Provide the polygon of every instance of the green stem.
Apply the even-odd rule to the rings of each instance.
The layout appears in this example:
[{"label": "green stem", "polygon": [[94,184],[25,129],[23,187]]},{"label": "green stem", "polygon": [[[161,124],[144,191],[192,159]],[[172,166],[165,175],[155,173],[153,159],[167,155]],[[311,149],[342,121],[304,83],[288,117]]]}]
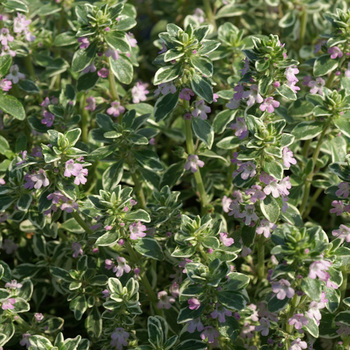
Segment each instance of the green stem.
[{"label": "green stem", "polygon": [[345,266],[342,267],[343,282],[340,288],[342,301],[345,298],[347,289],[347,285],[348,281],[347,278],[348,274],[347,271],[347,267]]},{"label": "green stem", "polygon": [[321,193],[323,192],[323,188],[318,188],[315,192],[312,198],[311,199],[309,204],[303,216],[305,219],[308,216],[314,204],[318,198]]},{"label": "green stem", "polygon": [[33,80],[34,82],[35,78],[35,73],[34,68],[32,63],[32,59],[31,55],[27,55],[24,59],[24,63],[28,73],[32,81]]},{"label": "green stem", "polygon": [[85,92],[82,96],[80,106],[81,114],[82,116],[81,121],[82,137],[82,141],[86,143],[88,142],[88,115],[86,109],[85,111],[86,101],[86,95]]},{"label": "green stem", "polygon": [[261,281],[264,279],[265,275],[265,255],[264,236],[262,235],[259,236],[257,245],[258,253],[258,265],[257,269],[259,281]]},{"label": "green stem", "polygon": [[[296,309],[299,304],[300,300],[300,295],[299,297],[296,293],[291,300],[290,309],[288,313],[287,312],[286,321],[286,332],[290,335],[292,334],[293,326],[288,323],[288,321],[294,314]],[[286,343],[286,349],[289,349],[289,340],[287,340]],[[287,346],[288,343],[288,348]]]},{"label": "green stem", "polygon": [[324,137],[329,127],[329,123],[327,123],[319,138],[317,145],[312,158],[313,162],[312,170],[306,179],[306,183],[303,196],[302,203],[300,207],[300,214],[303,215],[306,207],[307,201],[309,197],[312,179],[313,179],[316,162],[318,158],[321,148],[323,140]]},{"label": "green stem", "polygon": [[303,47],[305,35],[306,31],[307,17],[307,13],[304,8],[301,18],[301,25],[300,29],[299,44],[299,48]]},{"label": "green stem", "polygon": [[[159,315],[162,315],[161,311],[156,307],[158,299],[146,275],[146,271],[142,271],[140,275],[140,278],[142,283],[145,288],[150,301],[153,306],[155,313]],[[132,246],[130,244],[126,238],[125,243],[125,247],[129,255],[129,256],[134,263],[135,264],[141,260],[139,256],[134,250]]]},{"label": "green stem", "polygon": [[[208,198],[206,193],[201,175],[199,168],[197,168],[197,170],[194,174],[197,189],[199,193],[199,197],[201,204],[202,214],[206,213],[208,209]],[[191,120],[187,119],[185,121],[186,139],[187,151],[189,155],[194,155],[195,153],[193,141],[192,130],[192,124]]]},{"label": "green stem", "polygon": [[135,192],[139,202],[140,206],[144,209],[146,208],[146,202],[144,193],[142,187],[142,185],[138,178],[136,173],[134,172],[130,172],[135,186],[134,187]]},{"label": "green stem", "polygon": [[210,0],[203,0],[204,9],[210,23],[214,26],[214,30],[216,31],[216,23],[210,3]]},{"label": "green stem", "polygon": [[78,212],[73,212],[71,213],[73,217],[77,222],[85,231],[88,235],[94,234],[93,233],[93,232],[88,225],[81,217]]},{"label": "green stem", "polygon": [[311,140],[306,140],[303,147],[302,151],[302,155],[305,157],[307,157],[309,149],[311,142]]}]

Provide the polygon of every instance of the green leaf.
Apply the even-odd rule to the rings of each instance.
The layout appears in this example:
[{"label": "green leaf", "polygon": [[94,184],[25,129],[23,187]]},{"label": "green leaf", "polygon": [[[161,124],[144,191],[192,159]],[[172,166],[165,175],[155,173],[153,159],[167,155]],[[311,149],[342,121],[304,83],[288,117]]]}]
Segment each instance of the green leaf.
[{"label": "green leaf", "polygon": [[88,307],[87,302],[85,295],[80,295],[71,300],[69,306],[69,307],[71,311],[73,311],[75,319],[77,320],[81,320],[83,314],[84,314]]},{"label": "green leaf", "polygon": [[24,211],[27,211],[32,202],[32,196],[29,194],[24,194],[18,199],[17,204],[18,211],[19,210]]},{"label": "green leaf", "polygon": [[25,13],[29,12],[28,6],[22,1],[20,0],[5,0],[3,4],[4,5],[6,9],[10,10],[10,12],[15,11],[21,12],[25,12]]},{"label": "green leaf", "polygon": [[29,337],[29,341],[31,345],[29,348],[29,350],[50,350],[52,347],[52,345],[50,341],[45,337],[38,335],[33,335]]},{"label": "green leaf", "polygon": [[28,312],[30,310],[30,306],[29,303],[22,298],[16,297],[16,303],[15,301],[13,312],[18,313]]},{"label": "green leaf", "polygon": [[206,350],[207,348],[207,344],[200,341],[198,340],[191,339],[183,341],[174,348],[174,350]]},{"label": "green leaf", "polygon": [[101,315],[97,307],[95,305],[87,317],[85,321],[85,327],[89,336],[96,339],[100,337],[102,333],[102,320]]},{"label": "green leaf", "polygon": [[77,50],[73,56],[72,63],[72,70],[75,72],[79,72],[83,70],[88,66],[89,66],[95,57],[97,51],[97,47],[95,43],[91,43],[87,49],[81,49]]},{"label": "green leaf", "polygon": [[181,71],[181,65],[179,64],[174,64],[174,65],[162,67],[156,72],[154,79],[154,85],[157,85],[175,80],[182,72]]},{"label": "green leaf", "polygon": [[257,228],[244,225],[241,230],[241,234],[242,240],[244,245],[248,247],[252,245],[255,239],[256,233],[256,229]]},{"label": "green leaf", "polygon": [[195,56],[192,56],[190,61],[194,68],[202,74],[208,77],[211,77],[213,73],[213,66],[209,58],[193,55]]},{"label": "green leaf", "polygon": [[331,59],[329,54],[325,54],[316,58],[313,69],[313,75],[316,77],[326,75],[334,70],[338,67],[338,63],[339,63],[337,59]]},{"label": "green leaf", "polygon": [[129,43],[126,37],[125,33],[118,31],[111,31],[113,32],[108,32],[106,36],[105,34],[105,39],[109,46],[112,48],[121,52],[130,52],[131,48]]},{"label": "green leaf", "polygon": [[319,336],[319,331],[318,326],[315,320],[313,318],[308,320],[310,321],[305,325],[304,324],[304,328],[308,331],[311,336],[317,339]]},{"label": "green leaf", "polygon": [[218,148],[223,149],[233,149],[238,147],[241,143],[242,142],[238,137],[234,136],[228,136],[219,141],[216,145]]},{"label": "green leaf", "polygon": [[288,109],[288,114],[289,114],[293,117],[304,117],[304,118],[312,114],[312,113],[314,106],[311,102],[299,99],[292,103]]},{"label": "green leaf", "polygon": [[154,115],[156,122],[158,122],[167,118],[176,107],[178,103],[179,97],[179,91],[178,91],[173,94],[169,93],[158,98],[155,104],[154,111]]},{"label": "green leaf", "polygon": [[78,78],[77,85],[77,90],[78,92],[82,91],[86,91],[93,88],[97,82],[99,78],[96,72],[89,72],[82,75]]},{"label": "green leaf", "polygon": [[117,186],[122,178],[123,174],[123,160],[120,160],[108,167],[104,172],[102,176],[102,185],[104,190],[111,191]]},{"label": "green leaf", "polygon": [[287,222],[295,226],[299,227],[303,226],[303,221],[299,211],[296,207],[289,203],[288,202],[288,207],[286,211],[281,213],[282,218]]},{"label": "green leaf", "polygon": [[302,279],[301,286],[302,291],[308,296],[309,296],[311,300],[318,301],[320,300],[320,296],[322,291],[322,286],[319,280],[317,279],[312,279],[308,277]]},{"label": "green leaf", "polygon": [[147,223],[151,221],[149,214],[144,210],[142,209],[137,209],[139,210],[132,211],[126,214],[124,218],[124,220],[129,221],[134,221],[134,222],[138,221],[147,222]]},{"label": "green leaf", "polygon": [[137,240],[135,245],[134,246],[135,250],[142,255],[160,261],[164,259],[163,253],[161,248],[159,244],[155,239],[147,237],[144,237]]},{"label": "green leaf", "polygon": [[278,203],[275,198],[271,196],[267,196],[263,201],[260,201],[260,208],[263,214],[267,220],[273,223],[277,222],[279,218],[280,214],[280,208]]},{"label": "green leaf", "polygon": [[213,123],[213,128],[215,133],[220,134],[224,132],[227,126],[234,118],[237,112],[238,111],[233,111],[228,109],[220,112],[215,116]]},{"label": "green leaf", "polygon": [[245,307],[246,303],[246,300],[242,294],[230,291],[220,291],[218,294],[218,302],[219,302],[228,309],[231,310],[241,310]]},{"label": "green leaf", "polygon": [[278,25],[282,28],[287,28],[292,26],[295,22],[297,18],[296,13],[296,11],[289,11],[279,20]]},{"label": "green leaf", "polygon": [[167,334],[163,334],[165,333],[163,332],[167,330],[163,330],[162,324],[159,318],[157,317],[150,316],[148,319],[147,325],[149,341],[154,347],[158,348],[162,348]]},{"label": "green leaf", "polygon": [[6,321],[1,323],[0,343],[0,347],[4,345],[11,339],[15,332],[15,327],[12,320],[9,318],[8,317]]},{"label": "green leaf", "polygon": [[98,238],[95,243],[98,246],[112,246],[116,244],[119,239],[119,233],[115,231],[108,231]]},{"label": "green leaf", "polygon": [[228,274],[228,281],[224,288],[229,291],[238,291],[243,289],[247,287],[249,283],[250,279],[249,277],[244,274],[236,272],[232,272]]},{"label": "green leaf", "polygon": [[22,104],[18,99],[13,96],[9,95],[2,95],[4,94],[0,95],[0,109],[9,114],[15,118],[19,120],[24,120],[26,116],[25,111]]},{"label": "green leaf", "polygon": [[18,84],[21,89],[29,94],[38,94],[40,91],[38,86],[37,85],[37,84],[30,80],[26,79],[18,81]]},{"label": "green leaf", "polygon": [[71,218],[67,220],[59,226],[60,229],[65,230],[69,232],[76,233],[80,234],[85,232],[84,230],[78,223],[74,218]]},{"label": "green leaf", "polygon": [[117,60],[109,59],[110,65],[111,68],[113,73],[118,80],[119,81],[124,84],[129,84],[132,82],[133,76],[133,66],[129,58],[120,55],[118,59]]},{"label": "green leaf", "polygon": [[282,300],[277,299],[276,295],[274,295],[268,302],[268,310],[271,312],[278,312],[284,310],[287,305],[290,301],[289,297]]},{"label": "green leaf", "polygon": [[212,103],[213,99],[213,90],[211,84],[209,80],[197,74],[194,74],[191,80],[191,87],[194,92],[200,97],[204,99],[207,103]]},{"label": "green leaf", "polygon": [[344,115],[334,119],[334,123],[337,128],[344,134],[348,137],[350,137],[350,118]]},{"label": "green leaf", "polygon": [[184,163],[182,160],[181,162],[175,163],[169,166],[165,171],[162,176],[159,188],[161,188],[165,186],[173,187],[181,177],[185,170],[184,169]]},{"label": "green leaf", "polygon": [[292,135],[294,135],[296,141],[303,140],[307,140],[312,139],[321,133],[324,127],[324,123],[320,121],[314,120],[312,121],[308,121],[302,122],[297,124],[292,131]]},{"label": "green leaf", "polygon": [[209,149],[211,148],[214,140],[214,132],[212,127],[207,121],[203,120],[198,117],[194,118],[192,118],[192,125],[193,131],[197,138],[198,138],[206,144]]},{"label": "green leaf", "polygon": [[340,312],[335,318],[335,322],[339,322],[344,325],[349,326],[350,326],[350,311],[348,310],[346,311]]},{"label": "green leaf", "polygon": [[57,35],[54,40],[53,45],[59,47],[68,46],[77,44],[77,39],[74,33],[72,32],[65,32]]},{"label": "green leaf", "polygon": [[283,97],[289,100],[293,100],[293,101],[297,100],[297,96],[295,92],[288,86],[285,84],[284,84],[276,89],[277,93],[281,95]]},{"label": "green leaf", "polygon": [[0,76],[3,77],[6,75],[10,68],[12,64],[12,57],[9,55],[3,55],[5,56],[0,56]]},{"label": "green leaf", "polygon": [[263,163],[263,170],[268,174],[273,176],[278,180],[282,180],[283,176],[283,167],[280,163],[273,159],[265,159]]},{"label": "green leaf", "polygon": [[6,155],[5,154],[10,150],[10,146],[8,142],[4,137],[0,135],[0,154]]},{"label": "green leaf", "polygon": [[199,317],[202,313],[205,307],[206,306],[202,304],[198,309],[194,310],[190,310],[188,306],[185,307],[181,309],[178,315],[177,321],[178,323],[182,323],[190,321]]}]

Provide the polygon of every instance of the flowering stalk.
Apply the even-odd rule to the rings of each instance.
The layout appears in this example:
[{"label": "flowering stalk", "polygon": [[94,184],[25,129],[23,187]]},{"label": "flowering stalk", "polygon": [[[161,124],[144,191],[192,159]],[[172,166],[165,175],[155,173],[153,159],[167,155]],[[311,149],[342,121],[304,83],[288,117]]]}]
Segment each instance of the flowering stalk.
[{"label": "flowering stalk", "polygon": [[86,101],[86,94],[84,93],[81,99],[81,102],[80,107],[82,116],[81,121],[82,136],[82,140],[83,142],[87,142],[88,140],[88,114],[86,110],[85,111]]},{"label": "flowering stalk", "polygon": [[265,245],[264,239],[264,235],[261,234],[259,238],[258,239],[257,245],[258,257],[258,265],[257,269],[259,281],[263,280],[265,276],[265,248],[264,243]]},{"label": "flowering stalk", "polygon": [[303,46],[306,30],[307,19],[308,15],[305,9],[304,8],[301,17],[300,33],[299,40],[299,48],[301,48]]},{"label": "flowering stalk", "polygon": [[89,235],[93,234],[93,232],[88,225],[80,216],[77,211],[74,211],[71,213],[73,217],[77,222],[85,231],[85,233]]},{"label": "flowering stalk", "polygon": [[210,23],[213,25],[215,30],[216,30],[216,22],[213,13],[210,3],[210,0],[203,0],[204,9]]},{"label": "flowering stalk", "polygon": [[329,127],[329,123],[327,123],[320,136],[315,150],[313,154],[312,161],[313,159],[313,166],[312,170],[306,180],[306,186],[305,184],[304,194],[300,208],[300,212],[303,217],[305,217],[305,212],[307,201],[309,197],[312,179],[313,179],[316,163],[317,160],[320,152],[324,136],[325,136],[327,132]]},{"label": "flowering stalk", "polygon": [[[207,196],[202,179],[199,168],[198,168],[196,172],[194,174],[195,180],[199,194],[201,205],[202,213],[204,214],[207,210],[208,204],[208,200]],[[188,153],[192,155],[194,154],[194,148],[192,132],[191,120],[185,120],[186,137],[186,141],[187,149]]]},{"label": "flowering stalk", "polygon": [[130,172],[135,186],[134,189],[136,193],[137,197],[139,201],[140,207],[144,209],[146,208],[146,202],[144,193],[142,187],[142,185],[138,178],[136,173],[134,172]]}]

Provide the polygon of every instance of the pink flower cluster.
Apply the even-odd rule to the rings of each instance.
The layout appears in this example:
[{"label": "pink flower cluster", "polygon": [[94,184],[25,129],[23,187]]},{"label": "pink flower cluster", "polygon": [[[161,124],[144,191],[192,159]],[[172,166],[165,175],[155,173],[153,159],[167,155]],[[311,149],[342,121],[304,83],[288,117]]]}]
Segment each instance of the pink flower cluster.
[{"label": "pink flower cluster", "polygon": [[88,170],[85,168],[83,168],[83,165],[79,163],[75,163],[73,159],[69,159],[65,164],[65,169],[64,176],[69,177],[73,176],[75,177],[74,182],[74,184],[78,185],[82,184],[84,185],[87,181],[88,180],[84,177],[88,175]]}]

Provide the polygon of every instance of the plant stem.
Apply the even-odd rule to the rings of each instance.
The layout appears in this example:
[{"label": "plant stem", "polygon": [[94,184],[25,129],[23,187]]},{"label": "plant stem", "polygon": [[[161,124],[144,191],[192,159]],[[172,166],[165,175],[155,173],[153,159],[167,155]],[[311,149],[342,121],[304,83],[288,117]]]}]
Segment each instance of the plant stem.
[{"label": "plant stem", "polygon": [[303,216],[305,219],[308,216],[314,204],[319,196],[323,191],[323,188],[318,188],[315,192],[312,198],[311,199],[309,204]]},{"label": "plant stem", "polygon": [[312,170],[306,179],[306,183],[303,196],[302,203],[300,207],[300,214],[303,215],[306,207],[307,201],[309,197],[312,179],[313,179],[316,162],[320,152],[323,140],[324,137],[329,127],[329,123],[327,123],[320,136],[315,150],[312,158],[313,162]]},{"label": "plant stem", "polygon": [[73,212],[71,213],[73,217],[77,222],[85,231],[85,233],[87,233],[89,235],[93,234],[93,232],[88,225],[80,216],[78,212]]},{"label": "plant stem", "polygon": [[[288,320],[293,316],[296,309],[299,304],[300,300],[300,295],[299,297],[296,293],[291,300],[290,309],[288,313],[287,312],[286,321],[286,331],[289,335],[292,334],[293,326],[288,323]],[[286,345],[286,349],[289,349],[289,342],[287,339]],[[287,346],[288,343],[288,348]]]},{"label": "plant stem", "polygon": [[262,235],[259,236],[257,245],[258,255],[258,268],[257,266],[258,277],[259,281],[262,281],[264,279],[265,275],[265,255],[264,236]]},{"label": "plant stem", "polygon": [[[156,307],[157,301],[158,300],[156,295],[153,290],[151,285],[146,275],[146,271],[142,271],[140,275],[140,278],[142,283],[145,288],[150,301],[154,309],[156,314],[161,315],[162,315],[161,311]],[[135,264],[139,261],[141,260],[137,253],[134,251],[128,240],[125,240],[125,247],[129,255],[129,256]]]},{"label": "plant stem", "polygon": [[[197,168],[197,170],[194,174],[197,190],[198,190],[201,204],[202,214],[206,213],[208,205],[208,200],[199,168]],[[195,154],[193,141],[192,130],[192,125],[191,120],[186,119],[185,121],[186,139],[187,151],[189,155],[193,155]]]},{"label": "plant stem", "polygon": [[134,189],[136,193],[136,195],[139,201],[141,208],[145,209],[146,207],[146,202],[144,193],[142,187],[142,185],[138,178],[136,173],[130,171],[134,184]]},{"label": "plant stem", "polygon": [[32,61],[32,59],[31,55],[27,55],[24,59],[24,63],[29,75],[31,79],[31,80],[35,80],[35,73]]},{"label": "plant stem", "polygon": [[216,22],[213,13],[210,3],[210,0],[203,0],[204,9],[210,23],[214,26],[214,30],[216,31]]},{"label": "plant stem", "polygon": [[348,279],[347,280],[348,275],[346,266],[343,266],[342,268],[343,282],[340,288],[341,294],[341,299],[344,299],[346,295]]},{"label": "plant stem", "polygon": [[304,8],[301,18],[301,25],[300,30],[299,43],[299,47],[300,49],[303,45],[305,36],[307,20],[307,13]]},{"label": "plant stem", "polygon": [[82,141],[86,143],[88,142],[88,117],[86,109],[85,111],[86,99],[86,94],[84,93],[81,99],[80,107],[82,116],[81,121],[82,137]]},{"label": "plant stem", "polygon": [[113,100],[115,101],[115,100],[119,101],[119,96],[117,90],[116,82],[115,79],[114,74],[111,68],[111,59],[109,59],[109,73],[108,77],[109,81],[111,95]]}]

